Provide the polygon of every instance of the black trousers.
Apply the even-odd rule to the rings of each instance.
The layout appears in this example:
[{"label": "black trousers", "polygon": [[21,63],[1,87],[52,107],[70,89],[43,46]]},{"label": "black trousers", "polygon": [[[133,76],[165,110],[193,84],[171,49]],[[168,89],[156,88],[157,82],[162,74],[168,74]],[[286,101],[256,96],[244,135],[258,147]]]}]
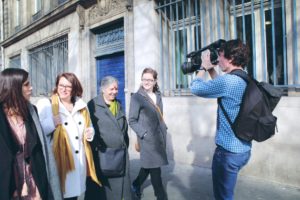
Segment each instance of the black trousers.
[{"label": "black trousers", "polygon": [[64,198],[64,200],[77,200],[77,197],[72,197],[70,198]]},{"label": "black trousers", "polygon": [[157,200],[167,200],[167,196],[162,183],[161,174],[161,168],[148,168],[150,169],[145,168],[141,168],[137,177],[134,181],[133,184],[133,186],[137,187],[139,190],[141,186],[144,183],[150,173],[151,182],[154,189],[155,195],[157,198]]}]

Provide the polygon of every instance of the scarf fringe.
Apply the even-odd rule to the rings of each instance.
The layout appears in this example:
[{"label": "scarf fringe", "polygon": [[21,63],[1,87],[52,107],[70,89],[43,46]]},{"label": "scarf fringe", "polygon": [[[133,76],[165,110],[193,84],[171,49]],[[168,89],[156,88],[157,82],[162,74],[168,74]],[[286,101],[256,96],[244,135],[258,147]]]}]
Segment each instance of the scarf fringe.
[{"label": "scarf fringe", "polygon": [[[57,166],[60,180],[60,184],[62,192],[64,193],[65,191],[65,182],[67,174],[75,169],[75,166],[73,156],[70,145],[68,136],[64,128],[61,124],[56,127],[56,128],[53,139],[53,151]],[[51,98],[53,115],[55,116],[59,114],[59,99],[58,95],[53,95]]]}]

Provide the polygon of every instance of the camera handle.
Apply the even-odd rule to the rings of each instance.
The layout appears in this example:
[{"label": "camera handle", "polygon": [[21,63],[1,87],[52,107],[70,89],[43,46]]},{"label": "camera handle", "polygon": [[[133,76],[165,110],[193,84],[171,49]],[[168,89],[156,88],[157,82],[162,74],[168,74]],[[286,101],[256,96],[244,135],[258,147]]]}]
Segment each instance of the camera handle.
[{"label": "camera handle", "polygon": [[220,46],[226,42],[225,40],[221,39],[220,39],[216,41],[207,46],[204,47],[197,51],[194,51],[186,55],[188,56],[185,57],[189,58],[193,57],[208,49],[211,51],[212,49],[216,49],[220,48]]}]

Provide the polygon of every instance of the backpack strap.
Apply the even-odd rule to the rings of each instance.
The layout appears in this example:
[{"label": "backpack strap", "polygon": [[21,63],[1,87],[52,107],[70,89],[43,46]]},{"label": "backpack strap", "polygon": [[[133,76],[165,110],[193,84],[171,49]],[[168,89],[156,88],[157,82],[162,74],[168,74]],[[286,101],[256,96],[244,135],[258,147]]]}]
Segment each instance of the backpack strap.
[{"label": "backpack strap", "polygon": [[238,75],[236,76],[238,76],[248,83],[249,83],[250,80],[251,82],[251,79],[248,74],[244,71],[240,69],[237,69],[232,71],[228,74]]},{"label": "backpack strap", "polygon": [[[243,79],[247,84],[251,81],[251,79],[248,74],[245,71],[238,69],[231,71],[230,74],[236,75]],[[232,130],[233,131],[234,131],[233,127],[233,123],[230,119],[228,114],[225,109],[222,103],[221,97],[217,99],[218,104],[220,107],[226,119],[230,125],[230,126]]]},{"label": "backpack strap", "polygon": [[217,100],[218,104],[220,107],[222,111],[225,116],[225,117],[230,125],[232,130],[233,130],[233,123],[230,119],[228,114],[225,109],[222,103],[222,102],[221,98],[218,98]]}]

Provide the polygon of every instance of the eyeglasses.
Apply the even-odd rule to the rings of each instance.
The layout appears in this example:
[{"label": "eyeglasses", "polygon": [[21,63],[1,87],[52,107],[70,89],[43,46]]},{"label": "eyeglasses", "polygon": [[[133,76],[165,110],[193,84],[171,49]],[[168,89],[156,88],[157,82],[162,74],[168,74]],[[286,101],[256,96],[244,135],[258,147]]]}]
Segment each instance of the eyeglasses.
[{"label": "eyeglasses", "polygon": [[71,90],[72,88],[72,86],[65,85],[61,84],[60,85],[59,83],[58,88],[62,89]]},{"label": "eyeglasses", "polygon": [[142,79],[143,82],[147,82],[152,83],[156,80],[150,79]]}]

